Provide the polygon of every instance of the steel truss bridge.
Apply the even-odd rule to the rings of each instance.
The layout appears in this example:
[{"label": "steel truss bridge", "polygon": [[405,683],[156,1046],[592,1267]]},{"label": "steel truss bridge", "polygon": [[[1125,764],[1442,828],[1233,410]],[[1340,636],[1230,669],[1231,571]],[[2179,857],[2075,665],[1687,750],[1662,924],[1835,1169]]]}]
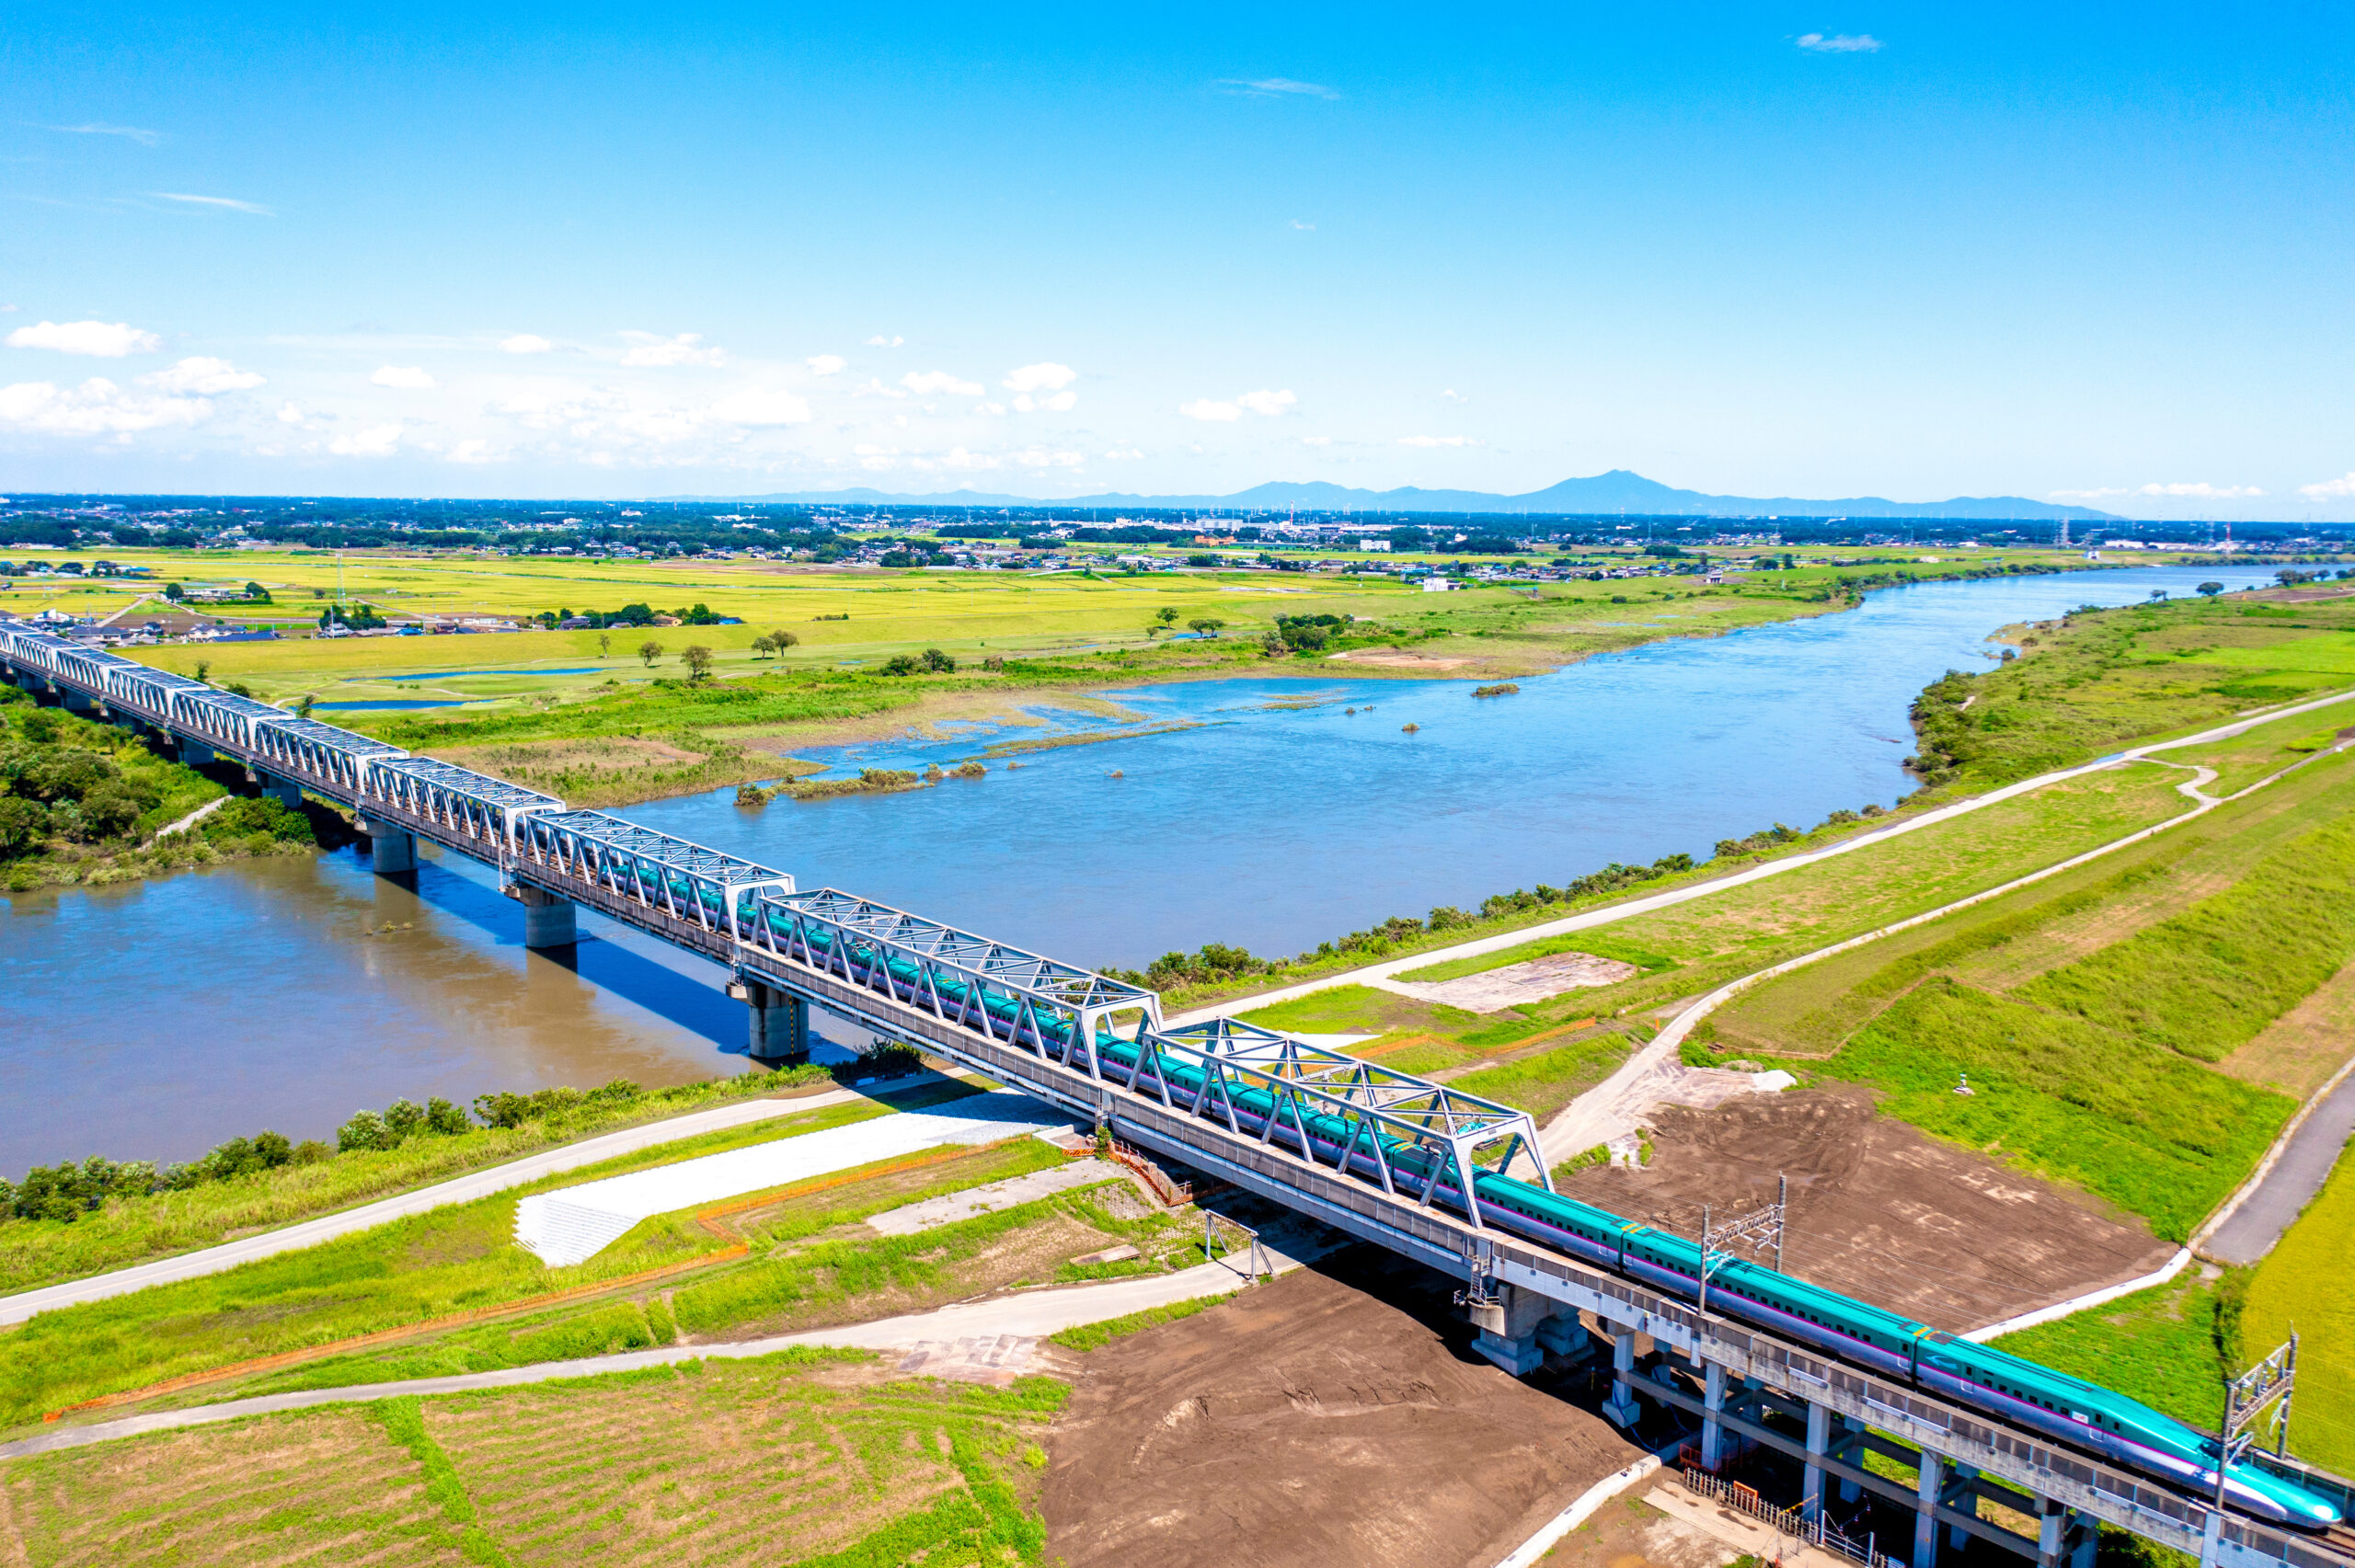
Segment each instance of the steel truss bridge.
[{"label": "steel truss bridge", "polygon": [[[239,762],[269,792],[290,802],[304,792],[356,813],[380,871],[410,870],[418,838],[497,866],[503,891],[525,905],[527,946],[572,943],[575,908],[585,908],[727,967],[750,1011],[752,1055],[775,1059],[806,1053],[811,1004],[1009,1084],[1147,1149],[1465,1281],[1483,1351],[1517,1372],[1555,1352],[1584,1350],[1589,1319],[1610,1343],[1620,1419],[1638,1396],[1696,1416],[1709,1461],[1729,1436],[1782,1449],[1804,1462],[1811,1512],[1829,1483],[1849,1500],[1867,1488],[1915,1510],[1912,1568],[1932,1568],[1940,1537],[1976,1536],[2050,1567],[2091,1568],[2097,1520],[2229,1568],[2351,1568],[2355,1556],[2337,1540],[2303,1536],[2252,1520],[1991,1418],[1716,1316],[1482,1223],[1468,1197],[1477,1168],[1516,1172],[1550,1188],[1534,1123],[1525,1112],[1233,1020],[1166,1028],[1155,993],[833,888],[801,891],[786,873],[467,770],[0,619],[0,675],[51,703],[144,733],[191,760]],[[2255,1458],[2355,1511],[2348,1482],[2257,1454]],[[1978,1499],[1995,1500],[2040,1525],[2033,1537],[1981,1518]],[[1917,1468],[1919,1485],[1905,1488],[1866,1468],[1868,1449]],[[1304,1135],[1310,1118],[1350,1129],[1337,1155]],[[1669,1356],[1648,1377],[1634,1365],[1638,1333]],[[1418,1176],[1391,1156],[1419,1150]],[[1274,1114],[1238,1114],[1244,1095]]]}]

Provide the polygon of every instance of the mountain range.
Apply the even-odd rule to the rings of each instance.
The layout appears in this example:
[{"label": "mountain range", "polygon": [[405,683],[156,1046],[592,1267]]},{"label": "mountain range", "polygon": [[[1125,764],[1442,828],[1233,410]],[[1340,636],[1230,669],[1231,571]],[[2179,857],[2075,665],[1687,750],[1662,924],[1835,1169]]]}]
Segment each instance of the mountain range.
[{"label": "mountain range", "polygon": [[1321,482],[1271,482],[1224,496],[1109,493],[1056,499],[966,491],[916,495],[893,494],[867,487],[785,494],[653,498],[672,501],[727,501],[739,503],[1003,507],[1048,505],[1061,508],[1192,509],[1411,513],[1605,514],[1621,511],[1632,516],[1760,517],[2115,521],[2112,513],[2012,497],[1959,498],[1933,502],[1899,502],[1875,497],[1815,499],[1713,495],[1668,486],[1629,471],[1616,469],[1598,475],[1568,479],[1545,488],[1520,495],[1404,487],[1376,491]]}]

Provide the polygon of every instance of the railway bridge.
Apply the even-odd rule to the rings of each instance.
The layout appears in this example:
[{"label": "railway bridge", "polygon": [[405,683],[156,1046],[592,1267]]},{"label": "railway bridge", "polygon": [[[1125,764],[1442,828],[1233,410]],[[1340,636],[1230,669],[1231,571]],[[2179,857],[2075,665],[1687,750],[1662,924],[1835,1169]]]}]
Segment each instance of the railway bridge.
[{"label": "railway bridge", "polygon": [[[0,676],[52,704],[142,733],[187,760],[240,763],[265,791],[291,803],[306,793],[356,814],[380,873],[412,870],[419,839],[497,867],[502,889],[523,905],[527,946],[569,944],[580,907],[726,966],[748,1011],[751,1054],[772,1062],[807,1055],[812,1005],[1013,1085],[1133,1143],[1465,1281],[1481,1351],[1518,1376],[1554,1356],[1608,1356],[1614,1390],[1606,1414],[1631,1425],[1643,1400],[1686,1413],[1697,1427],[1698,1459],[1713,1469],[1729,1445],[1747,1441],[1785,1452],[1803,1466],[1806,1515],[1871,1491],[1911,1510],[1915,1524],[1904,1568],[1934,1568],[1939,1551],[1975,1537],[2050,1568],[2092,1568],[2097,1524],[2107,1523],[2227,1568],[2355,1568],[2344,1538],[2305,1535],[2258,1521],[1877,1371],[1843,1363],[1484,1223],[1470,1193],[1484,1168],[1551,1186],[1533,1118],[1522,1111],[1233,1020],[1166,1028],[1155,993],[836,889],[799,889],[791,875],[531,790],[0,619]],[[2292,1461],[2249,1457],[2355,1514],[2349,1484]],[[2034,1526],[2033,1535],[1982,1517],[1982,1498]],[[1910,1486],[1867,1467],[1876,1453],[1917,1472]],[[1660,1354],[1648,1373],[1637,1368],[1639,1335]]]}]

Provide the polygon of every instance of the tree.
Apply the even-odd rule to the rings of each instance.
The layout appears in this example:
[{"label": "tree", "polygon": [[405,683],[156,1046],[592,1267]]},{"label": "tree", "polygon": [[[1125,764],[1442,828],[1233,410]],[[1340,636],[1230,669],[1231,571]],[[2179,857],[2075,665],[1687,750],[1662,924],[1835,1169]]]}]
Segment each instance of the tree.
[{"label": "tree", "polygon": [[263,603],[272,602],[269,590],[257,581],[249,581],[245,585],[244,595],[247,601]]},{"label": "tree", "polygon": [[193,678],[201,683],[207,682],[210,667],[209,661],[200,659],[195,667]]},{"label": "tree", "polygon": [[311,717],[317,700],[316,693],[306,693],[297,703],[294,710],[298,717],[307,719]]},{"label": "tree", "polygon": [[598,648],[601,658],[610,657],[612,642],[610,634],[601,632],[597,638]]},{"label": "tree", "polygon": [[1178,611],[1172,607],[1164,606],[1156,612],[1156,619],[1161,626],[1166,628],[1175,624],[1178,617]]},{"label": "tree", "polygon": [[1208,637],[1215,637],[1225,623],[1216,618],[1200,617],[1189,622],[1189,628],[1197,633]]},{"label": "tree", "polygon": [[662,656],[664,652],[663,645],[657,640],[649,639],[640,644],[637,651],[638,655],[648,668],[651,668]]},{"label": "tree", "polygon": [[2168,590],[2162,589],[2153,589],[2148,595],[2149,600],[2155,601],[2167,600],[2169,596]]},{"label": "tree", "polygon": [[2196,591],[2202,596],[2211,600],[2224,590],[2224,585],[2221,581],[2209,580],[2198,584]]},{"label": "tree", "polygon": [[775,646],[772,637],[764,634],[754,637],[750,645],[755,658],[767,658],[775,651]]},{"label": "tree", "polygon": [[164,594],[167,600],[177,603],[185,599],[185,592],[180,583],[176,581],[166,584]]},{"label": "tree", "polygon": [[925,649],[922,657],[925,669],[934,672],[953,673],[957,668],[955,660],[942,650],[936,647]]},{"label": "tree", "polygon": [[779,652],[787,647],[799,645],[801,639],[798,634],[788,630],[779,629],[773,631],[770,635],[773,647]]},{"label": "tree", "polygon": [[47,815],[36,802],[16,796],[0,796],[0,860],[17,858],[37,848],[46,830]]},{"label": "tree", "polygon": [[689,670],[690,682],[699,682],[708,679],[713,662],[712,649],[701,645],[689,645],[683,649],[681,657]]}]

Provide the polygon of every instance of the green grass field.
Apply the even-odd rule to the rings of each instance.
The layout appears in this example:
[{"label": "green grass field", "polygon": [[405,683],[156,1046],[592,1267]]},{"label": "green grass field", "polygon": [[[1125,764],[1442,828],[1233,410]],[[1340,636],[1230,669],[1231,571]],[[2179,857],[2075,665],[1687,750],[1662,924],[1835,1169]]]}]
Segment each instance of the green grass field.
[{"label": "green grass field", "polygon": [[339,1406],[141,1437],[10,1462],[0,1474],[9,1513],[31,1559],[44,1564],[270,1564],[299,1561],[527,1566],[607,1559],[655,1564],[787,1563],[847,1568],[868,1564],[1037,1562],[1045,1539],[1036,1511],[1040,1432],[1068,1395],[1067,1384],[1034,1376],[1003,1388],[898,1378],[861,1352],[795,1351],[751,1361],[719,1360],[475,1394]]}]

